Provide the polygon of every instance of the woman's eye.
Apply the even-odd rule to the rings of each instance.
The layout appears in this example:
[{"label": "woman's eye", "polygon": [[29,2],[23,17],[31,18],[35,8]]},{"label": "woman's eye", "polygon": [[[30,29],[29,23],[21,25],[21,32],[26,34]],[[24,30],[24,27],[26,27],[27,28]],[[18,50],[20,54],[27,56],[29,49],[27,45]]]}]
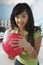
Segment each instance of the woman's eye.
[{"label": "woman's eye", "polygon": [[22,17],[25,18],[25,16]]},{"label": "woman's eye", "polygon": [[18,19],[20,17],[17,16],[16,18]]},{"label": "woman's eye", "polygon": [[20,17],[18,16],[14,17],[18,19]]}]

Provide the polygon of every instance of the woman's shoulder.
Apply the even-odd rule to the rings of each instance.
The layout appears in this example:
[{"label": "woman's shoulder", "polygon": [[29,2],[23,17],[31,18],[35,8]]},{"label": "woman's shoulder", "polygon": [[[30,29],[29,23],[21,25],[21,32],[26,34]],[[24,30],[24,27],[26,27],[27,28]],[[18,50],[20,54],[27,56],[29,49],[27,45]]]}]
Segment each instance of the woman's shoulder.
[{"label": "woman's shoulder", "polygon": [[5,33],[10,33],[10,29],[6,29]]},{"label": "woman's shoulder", "polygon": [[4,37],[5,37],[10,34],[10,30],[8,28],[5,32]]},{"label": "woman's shoulder", "polygon": [[41,36],[41,28],[39,27],[35,27],[34,32],[34,37],[35,39]]},{"label": "woman's shoulder", "polygon": [[34,33],[38,32],[36,31],[41,31],[41,30],[40,26],[34,26]]}]

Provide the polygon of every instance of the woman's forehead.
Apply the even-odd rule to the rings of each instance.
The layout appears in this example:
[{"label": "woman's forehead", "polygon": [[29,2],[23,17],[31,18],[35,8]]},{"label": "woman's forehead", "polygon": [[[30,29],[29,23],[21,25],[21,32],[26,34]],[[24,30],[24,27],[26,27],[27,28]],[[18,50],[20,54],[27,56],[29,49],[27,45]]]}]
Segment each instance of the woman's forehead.
[{"label": "woman's forehead", "polygon": [[25,11],[19,14],[17,15],[27,15],[29,14]]}]

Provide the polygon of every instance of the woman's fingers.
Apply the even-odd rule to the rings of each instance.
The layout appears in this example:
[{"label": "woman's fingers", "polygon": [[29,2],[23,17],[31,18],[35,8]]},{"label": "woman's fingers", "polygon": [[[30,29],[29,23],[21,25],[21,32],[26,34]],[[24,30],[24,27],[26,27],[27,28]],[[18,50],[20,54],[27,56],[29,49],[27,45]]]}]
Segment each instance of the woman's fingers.
[{"label": "woman's fingers", "polygon": [[10,41],[11,43],[10,42],[11,46],[15,46],[15,49],[21,47],[22,47],[22,39],[20,38],[14,38]]},{"label": "woman's fingers", "polygon": [[13,49],[16,50],[23,47],[19,46]]},{"label": "woman's fingers", "polygon": [[11,44],[19,43],[21,39],[22,41],[22,38],[21,38],[12,38],[10,42],[11,42]]},{"label": "woman's fingers", "polygon": [[11,44],[11,46],[15,46],[15,47],[20,45],[18,44],[20,43],[14,43],[16,44]]},{"label": "woman's fingers", "polygon": [[16,38],[12,38],[11,41],[18,41],[20,39]]},{"label": "woman's fingers", "polygon": [[12,40],[18,40],[23,38],[24,37],[20,36],[17,38],[13,38],[10,40],[14,41]]},{"label": "woman's fingers", "polygon": [[15,57],[9,56],[8,55],[8,59],[13,60],[15,59]]}]

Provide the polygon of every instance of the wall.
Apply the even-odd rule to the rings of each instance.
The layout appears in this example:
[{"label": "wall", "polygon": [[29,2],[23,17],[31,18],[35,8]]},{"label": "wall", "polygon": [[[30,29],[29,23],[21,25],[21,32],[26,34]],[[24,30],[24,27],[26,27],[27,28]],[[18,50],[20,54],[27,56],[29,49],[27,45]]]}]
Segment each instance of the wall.
[{"label": "wall", "polygon": [[4,20],[2,19],[6,20],[7,18],[7,21],[10,17],[12,9],[14,5],[0,5],[0,19]]}]

